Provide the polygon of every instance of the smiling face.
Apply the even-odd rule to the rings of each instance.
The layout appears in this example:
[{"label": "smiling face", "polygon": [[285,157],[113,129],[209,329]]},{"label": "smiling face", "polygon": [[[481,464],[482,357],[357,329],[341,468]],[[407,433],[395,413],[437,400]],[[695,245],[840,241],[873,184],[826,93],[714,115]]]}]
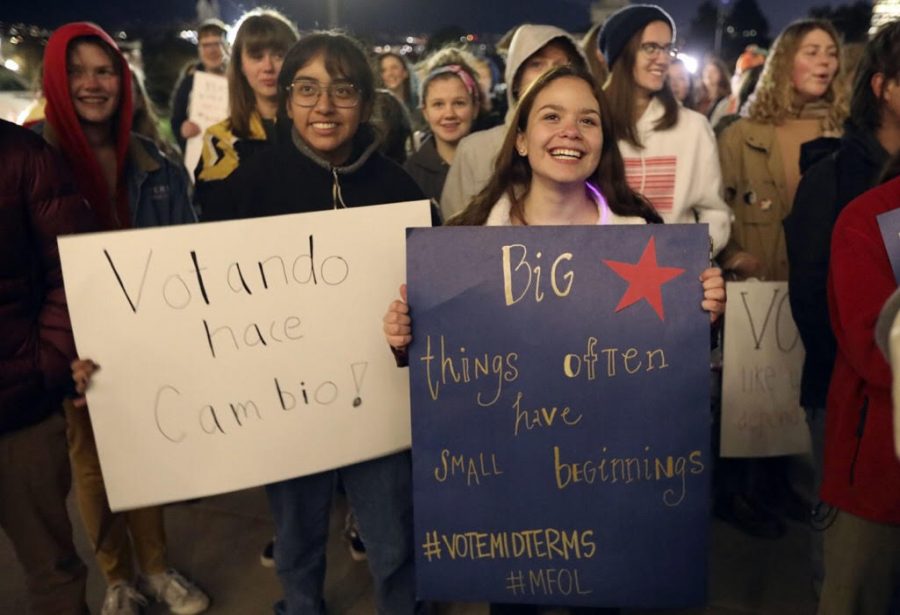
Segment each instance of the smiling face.
[{"label": "smiling face", "polygon": [[516,146],[519,154],[527,157],[532,173],[533,181],[547,181],[561,184],[582,183],[593,174],[599,164],[603,140],[599,104],[590,86],[582,79],[567,76],[554,80],[538,93],[528,115],[526,129],[518,133]]},{"label": "smiling face", "polygon": [[448,75],[435,78],[428,84],[423,109],[423,113],[435,138],[450,144],[455,144],[470,132],[478,110],[460,78],[452,75]]},{"label": "smiling face", "polygon": [[82,123],[101,124],[111,121],[119,105],[121,86],[121,78],[111,53],[99,44],[91,42],[80,42],[71,48],[68,55],[67,66],[69,91],[76,114]]},{"label": "smiling face", "polygon": [[328,89],[331,84],[349,83],[348,79],[341,75],[329,76],[323,55],[319,54],[315,56],[294,74],[292,81],[296,83],[300,81],[316,82],[322,90],[315,105],[311,107],[303,107],[294,103],[290,98],[287,103],[287,113],[303,141],[319,156],[333,165],[340,165],[347,161],[352,151],[352,140],[362,120],[362,101],[352,108],[340,108],[335,106]]},{"label": "smiling face", "polygon": [[381,76],[386,88],[394,92],[399,91],[405,81],[408,77],[408,73],[403,63],[397,58],[391,55],[386,55],[381,59],[380,66]]},{"label": "smiling face", "polygon": [[839,68],[838,48],[836,43],[826,31],[819,29],[808,32],[801,40],[794,58],[791,81],[795,90],[803,102],[811,102],[817,100],[826,94]]},{"label": "smiling face", "polygon": [[244,47],[241,51],[241,71],[257,99],[266,99],[271,100],[277,97],[278,89],[277,77],[282,65],[285,55],[283,51],[266,48],[258,50],[249,50]]},{"label": "smiling face", "polygon": [[[645,96],[650,96],[659,91],[663,88],[668,72],[668,68],[672,59],[669,53],[661,49],[651,54],[646,52],[640,47],[636,52],[633,74],[634,84]],[[640,42],[641,46],[650,45],[655,45],[659,48],[664,48],[672,44],[672,32],[668,24],[662,21],[654,21],[647,25],[642,32]]]}]

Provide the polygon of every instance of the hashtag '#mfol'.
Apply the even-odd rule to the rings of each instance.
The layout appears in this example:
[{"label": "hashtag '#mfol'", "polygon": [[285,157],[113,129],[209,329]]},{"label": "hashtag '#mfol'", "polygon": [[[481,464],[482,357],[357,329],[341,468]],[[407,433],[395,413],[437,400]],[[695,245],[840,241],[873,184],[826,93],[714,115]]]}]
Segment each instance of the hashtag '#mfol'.
[{"label": "hashtag '#mfol'", "polygon": [[426,540],[422,545],[426,559],[430,562],[433,558],[437,559],[441,559],[441,548],[439,540],[439,536],[437,531],[430,532],[426,532]]},{"label": "hashtag '#mfol'", "polygon": [[523,574],[521,570],[517,571],[510,571],[510,572],[506,579],[506,589],[514,595],[524,594],[524,583]]}]

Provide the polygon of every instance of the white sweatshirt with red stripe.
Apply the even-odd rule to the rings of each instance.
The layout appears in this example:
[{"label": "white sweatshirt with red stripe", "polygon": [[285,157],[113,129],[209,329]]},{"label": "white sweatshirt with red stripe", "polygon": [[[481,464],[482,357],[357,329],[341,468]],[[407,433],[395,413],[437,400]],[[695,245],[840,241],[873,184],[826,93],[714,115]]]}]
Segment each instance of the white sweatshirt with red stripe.
[{"label": "white sweatshirt with red stripe", "polygon": [[667,223],[708,223],[714,256],[724,247],[729,238],[732,215],[730,209],[722,198],[722,181],[716,142],[712,128],[704,115],[680,107],[676,126],[666,130],[655,130],[654,126],[664,113],[664,105],[654,97],[637,123],[638,135],[644,148],[637,148],[624,140],[619,140],[618,145],[625,162],[627,180],[630,187],[645,196]]}]

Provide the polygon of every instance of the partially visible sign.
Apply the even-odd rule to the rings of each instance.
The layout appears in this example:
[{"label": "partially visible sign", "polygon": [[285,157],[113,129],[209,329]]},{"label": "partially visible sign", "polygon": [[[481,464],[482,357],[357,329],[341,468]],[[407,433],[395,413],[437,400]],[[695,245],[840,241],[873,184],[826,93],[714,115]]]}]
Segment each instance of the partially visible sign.
[{"label": "partially visible sign", "polygon": [[895,280],[900,286],[900,209],[896,209],[877,215],[879,227],[895,278]]},{"label": "partially visible sign", "polygon": [[200,497],[297,477],[403,450],[410,445],[407,374],[396,367],[380,329],[383,312],[404,277],[404,228],[430,224],[429,204],[420,202],[263,218],[65,237],[59,240],[66,291],[79,355],[96,361],[102,367],[95,375],[87,396],[110,506],[117,510]]},{"label": "partially visible sign", "polygon": [[810,435],[799,400],[804,349],[791,313],[787,282],[728,282],[724,337],[721,436],[721,456],[726,457],[758,457],[805,453],[810,450]]},{"label": "partially visible sign", "polygon": [[[229,114],[228,84],[226,77],[200,71],[196,71],[193,76],[193,84],[188,113],[188,119],[199,126],[201,130],[200,134],[187,140],[184,154],[185,166],[192,181],[194,180],[194,172],[200,159],[203,142],[203,132],[211,126],[227,118]],[[174,127],[176,131],[181,127]]]},{"label": "partially visible sign", "polygon": [[560,605],[639,607],[684,607],[704,604],[707,578],[708,484],[712,461],[709,450],[709,316],[702,311],[700,275],[708,260],[708,235],[705,225],[651,225],[611,227],[496,227],[413,229],[408,236],[409,295],[414,339],[410,352],[417,592],[424,599]]}]

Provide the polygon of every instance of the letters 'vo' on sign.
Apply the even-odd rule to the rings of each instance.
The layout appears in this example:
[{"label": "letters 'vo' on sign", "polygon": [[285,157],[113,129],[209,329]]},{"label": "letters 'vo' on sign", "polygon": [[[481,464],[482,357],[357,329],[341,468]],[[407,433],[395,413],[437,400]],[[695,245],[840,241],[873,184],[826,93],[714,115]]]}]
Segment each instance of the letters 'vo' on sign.
[{"label": "letters 'vo' on sign", "polygon": [[724,337],[721,434],[721,455],[725,457],[757,457],[804,453],[810,450],[810,435],[799,400],[804,349],[791,314],[787,283],[754,281],[728,283]]},{"label": "letters 'vo' on sign", "polygon": [[705,601],[709,472],[709,316],[701,310],[700,275],[708,259],[707,229],[702,225],[413,229],[408,237],[409,296],[414,326],[410,360],[413,421],[414,525],[418,595],[427,599],[561,605],[669,607],[699,605]]},{"label": "letters 'vo' on sign", "polygon": [[380,331],[383,312],[404,277],[404,228],[431,224],[427,201],[245,220],[67,237],[59,241],[66,289],[79,355],[101,364],[87,395],[111,509],[126,509],[231,491],[317,472],[400,450],[411,444],[406,371],[397,369]]}]

